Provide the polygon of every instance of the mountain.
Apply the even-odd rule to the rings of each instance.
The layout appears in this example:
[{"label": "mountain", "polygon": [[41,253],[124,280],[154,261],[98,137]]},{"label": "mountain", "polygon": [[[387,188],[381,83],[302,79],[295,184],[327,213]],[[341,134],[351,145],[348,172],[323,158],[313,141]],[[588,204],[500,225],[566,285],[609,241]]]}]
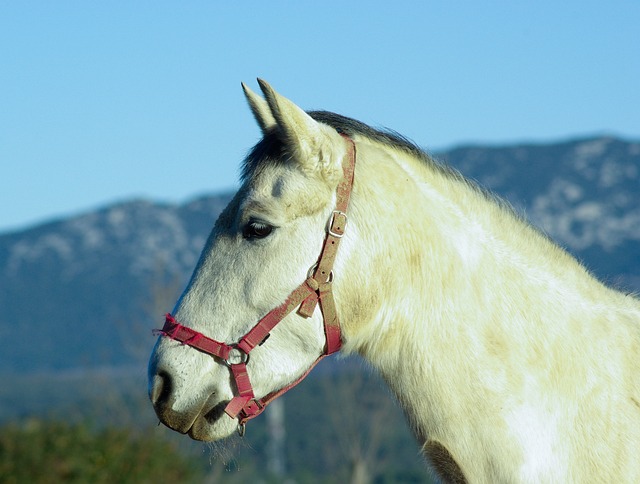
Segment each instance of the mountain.
[{"label": "mountain", "polygon": [[[53,370],[128,364],[134,362],[137,356],[130,348],[144,346],[148,354],[152,343],[151,328],[161,322],[162,311],[171,311],[178,285],[183,285],[195,263],[213,222],[229,200],[229,194],[202,198],[180,206],[167,205],[138,200],[122,203],[76,217],[53,222],[20,232],[0,236],[0,352],[1,358],[0,370],[20,371]],[[147,304],[157,289],[175,287],[161,308],[148,308]],[[156,321],[149,320],[148,310],[155,310]]]},{"label": "mountain", "polygon": [[[162,313],[171,310],[177,295],[186,282],[215,219],[232,194],[221,194],[201,198],[181,205],[162,204],[139,200],[116,204],[94,212],[37,226],[27,230],[0,235],[0,373],[8,374],[122,366],[141,362],[149,353],[154,340],[150,330],[162,323]],[[609,137],[594,137],[549,144],[520,144],[509,146],[463,146],[435,155],[506,199],[516,208],[579,258],[602,279],[629,290],[640,290],[640,143]]]},{"label": "mountain", "polygon": [[467,146],[457,148],[442,154],[439,158],[456,167],[466,175],[505,198],[531,221],[585,263],[588,268],[605,281],[630,289],[640,290],[640,143],[608,137],[596,137],[551,144],[525,144],[502,147]]}]

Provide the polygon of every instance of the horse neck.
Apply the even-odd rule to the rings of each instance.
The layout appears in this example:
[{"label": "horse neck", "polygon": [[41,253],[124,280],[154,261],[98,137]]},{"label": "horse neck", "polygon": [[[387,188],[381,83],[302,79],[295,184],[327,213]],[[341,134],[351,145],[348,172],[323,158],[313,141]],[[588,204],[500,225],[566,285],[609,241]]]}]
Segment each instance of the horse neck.
[{"label": "horse neck", "polygon": [[[422,410],[418,409],[432,398],[456,392],[454,382],[464,383],[475,370],[473,358],[467,356],[495,330],[496,352],[506,341],[498,335],[509,332],[500,324],[521,324],[525,318],[545,321],[545,313],[559,303],[539,287],[542,280],[546,286],[575,287],[573,294],[561,289],[563,298],[580,300],[592,282],[578,263],[508,210],[461,179],[407,153],[364,140],[358,140],[358,159],[344,262],[344,274],[337,269],[336,288],[347,351],[356,351],[381,371],[404,405],[409,416],[416,419],[437,407],[437,402]],[[447,373],[447,361],[455,366],[456,375]],[[427,432],[423,422],[420,432]]]}]

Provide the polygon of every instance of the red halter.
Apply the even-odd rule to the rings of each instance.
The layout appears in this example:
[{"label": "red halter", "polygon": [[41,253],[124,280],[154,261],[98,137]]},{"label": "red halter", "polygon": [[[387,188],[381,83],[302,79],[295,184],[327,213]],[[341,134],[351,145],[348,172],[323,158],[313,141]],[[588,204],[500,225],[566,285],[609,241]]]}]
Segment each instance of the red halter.
[{"label": "red halter", "polygon": [[[317,262],[309,271],[309,277],[288,296],[284,303],[270,311],[247,333],[237,343],[229,344],[214,340],[177,322],[171,314],[167,314],[163,330],[157,330],[160,334],[174,339],[208,354],[218,357],[230,368],[237,388],[237,393],[227,405],[224,411],[232,418],[238,418],[240,435],[244,434],[245,423],[260,414],[269,403],[302,381],[321,359],[339,350],[341,345],[341,336],[340,327],[332,291],[333,274],[332,270],[340,240],[344,233],[347,221],[346,213],[352,188],[356,157],[355,143],[343,133],[348,145],[348,151],[343,164],[343,177],[336,190],[336,205],[327,226],[327,233],[321,253]],[[308,318],[312,315],[318,303],[323,316],[326,346],[324,351],[302,376],[290,384],[259,399],[255,397],[246,367],[250,352],[256,347],[265,342],[273,328],[298,306],[298,315]]]}]

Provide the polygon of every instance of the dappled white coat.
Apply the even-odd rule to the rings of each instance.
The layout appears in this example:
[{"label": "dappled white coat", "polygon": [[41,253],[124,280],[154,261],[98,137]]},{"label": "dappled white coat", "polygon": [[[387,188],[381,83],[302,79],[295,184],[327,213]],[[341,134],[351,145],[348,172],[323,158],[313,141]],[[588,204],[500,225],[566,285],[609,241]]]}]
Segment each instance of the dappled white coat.
[{"label": "dappled white coat", "polygon": [[[410,151],[356,133],[357,164],[347,230],[336,260],[334,290],[343,333],[344,352],[357,352],[379,370],[397,396],[432,467],[445,479],[465,478],[470,482],[640,482],[640,301],[604,286],[564,251],[501,204],[460,178]],[[231,343],[301,282],[318,255],[347,146],[334,129],[316,121],[261,82],[266,101],[246,89],[253,112],[266,135],[275,134],[284,143],[287,159],[255,168],[216,225],[191,282],[175,309],[177,319],[201,332]],[[171,375],[172,394],[163,410],[158,402],[155,409],[166,424],[200,439],[218,439],[233,432],[234,422],[215,407],[233,396],[227,368],[203,354],[165,338],[158,341],[150,367],[152,399],[161,400],[158,373]],[[251,357],[250,374],[258,395],[277,389],[301,374],[321,351],[324,341],[318,311],[310,321],[292,314]],[[242,227],[254,219],[277,227],[270,236],[258,241],[241,240]]]}]

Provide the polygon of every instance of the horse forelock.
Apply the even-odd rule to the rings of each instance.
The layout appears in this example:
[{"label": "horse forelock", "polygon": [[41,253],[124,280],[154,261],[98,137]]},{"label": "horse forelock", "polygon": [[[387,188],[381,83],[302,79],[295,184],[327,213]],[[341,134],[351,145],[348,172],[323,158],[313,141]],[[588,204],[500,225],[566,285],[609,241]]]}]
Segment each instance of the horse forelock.
[{"label": "horse forelock", "polygon": [[243,162],[241,170],[241,181],[244,183],[255,177],[258,173],[266,167],[281,163],[286,156],[285,146],[275,132],[270,132],[263,137],[249,152]]}]

